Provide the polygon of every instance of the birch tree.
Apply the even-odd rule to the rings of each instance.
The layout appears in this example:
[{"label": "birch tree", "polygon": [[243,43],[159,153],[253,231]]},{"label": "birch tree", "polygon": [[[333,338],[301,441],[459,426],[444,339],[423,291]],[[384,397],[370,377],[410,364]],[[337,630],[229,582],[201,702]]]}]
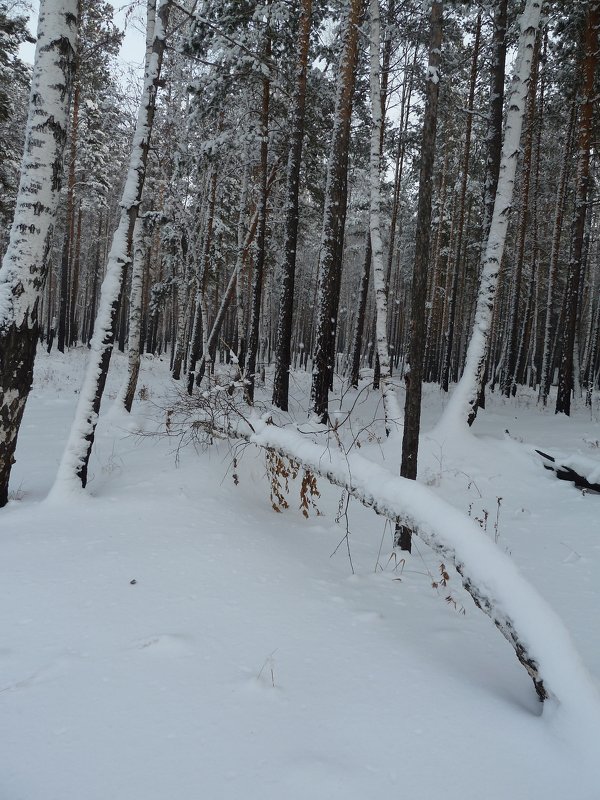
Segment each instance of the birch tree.
[{"label": "birch tree", "polygon": [[166,32],[171,6],[170,0],[148,0],[148,25],[152,32],[152,51],[145,74],[144,85],[129,162],[127,176],[120,204],[121,208],[118,225],[113,238],[101,291],[100,301],[93,338],[90,344],[91,353],[74,420],[58,472],[56,486],[87,485],[88,467],[102,398],[114,343],[119,302],[127,267],[130,263],[134,230],[144,186],[151,134],[166,38]]},{"label": "birch tree", "polygon": [[40,323],[39,306],[47,272],[47,260],[52,230],[60,194],[62,175],[62,159],[66,140],[73,67],[76,52],[77,0],[40,0],[38,30],[20,182],[8,248],[0,269],[0,507],[8,501],[8,485],[19,429],[33,377],[33,368]]},{"label": "birch tree", "polygon": [[288,159],[286,187],[286,205],[284,257],[280,275],[281,282],[273,395],[273,404],[286,411],[288,407],[290,356],[297,245],[298,238],[300,170],[301,164],[304,130],[308,57],[312,16],[312,0],[301,0],[300,5],[296,84],[291,115],[291,145]]},{"label": "birch tree", "polygon": [[489,337],[498,282],[512,204],[520,141],[535,41],[541,18],[542,0],[527,0],[520,22],[519,45],[512,78],[504,134],[500,170],[491,223],[484,255],[473,328],[468,346],[463,374],[447,406],[442,419],[442,425],[454,422],[472,424],[477,414],[478,399],[483,385]]},{"label": "birch tree", "polygon": [[400,412],[391,378],[391,370],[388,337],[388,302],[382,237],[381,232],[381,172],[383,129],[383,109],[380,74],[380,15],[379,0],[370,0],[370,93],[372,118],[370,152],[370,202],[369,217],[373,278],[376,306],[376,339],[380,370],[379,376],[384,405],[386,433],[390,433],[393,424],[399,420]]}]

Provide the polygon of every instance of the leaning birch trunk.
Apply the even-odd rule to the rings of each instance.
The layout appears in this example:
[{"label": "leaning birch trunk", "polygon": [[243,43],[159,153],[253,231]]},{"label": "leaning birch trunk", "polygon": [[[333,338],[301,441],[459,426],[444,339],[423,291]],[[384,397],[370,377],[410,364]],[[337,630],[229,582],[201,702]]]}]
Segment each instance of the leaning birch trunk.
[{"label": "leaning birch trunk", "polygon": [[128,366],[126,378],[116,401],[120,405],[128,412],[131,411],[139,374],[141,358],[140,354],[141,332],[145,254],[142,232],[143,222],[139,217],[134,225],[131,286],[129,316],[128,357]]},{"label": "leaning birch trunk", "polygon": [[426,486],[394,475],[390,471],[355,452],[347,453],[317,443],[291,427],[281,428],[253,415],[237,426],[231,424],[231,408],[221,420],[211,406],[204,421],[195,415],[195,424],[206,429],[209,434],[232,439],[241,439],[291,460],[299,466],[341,488],[378,514],[407,527],[447,563],[452,563],[461,577],[463,586],[480,610],[489,617],[514,650],[517,658],[532,679],[536,693],[541,701],[552,698],[568,711],[577,724],[590,720],[596,726],[600,711],[600,699],[597,687],[582,663],[564,623],[520,573],[512,560],[482,533],[477,524]]},{"label": "leaning birch trunk", "polygon": [[120,295],[127,267],[131,259],[132,239],[145,179],[149,146],[166,37],[166,29],[171,6],[168,0],[148,0],[148,18],[149,24],[156,9],[156,18],[152,40],[152,54],[145,76],[144,85],[129,162],[127,177],[121,201],[121,212],[117,229],[114,233],[103,284],[93,338],[90,343],[91,353],[74,420],[59,469],[55,486],[87,485],[88,467],[103,393],[114,342]]},{"label": "leaning birch trunk", "polygon": [[463,374],[447,406],[441,421],[442,426],[455,422],[472,424],[477,414],[478,398],[483,384],[489,337],[499,275],[506,238],[512,203],[522,126],[533,57],[534,45],[541,15],[542,0],[528,0],[520,21],[520,34],[518,51],[511,85],[503,144],[500,171],[493,213],[484,256],[473,329],[468,346]]},{"label": "leaning birch trunk", "polygon": [[[131,411],[140,369],[140,355],[145,255],[143,241],[143,223],[140,218],[138,209],[138,216],[135,222],[132,239],[132,269],[129,314],[128,353],[128,365],[127,374],[116,402],[124,408],[127,412]],[[152,56],[152,51],[156,22],[156,6],[149,4],[147,18],[145,65],[145,74],[149,73]]]},{"label": "leaning birch trunk", "polygon": [[370,211],[369,218],[376,318],[376,341],[380,372],[379,377],[383,398],[386,434],[389,434],[400,419],[400,411],[391,378],[390,360],[388,338],[388,301],[380,218],[381,196],[381,150],[383,121],[380,73],[380,17],[379,0],[370,0],[370,85],[372,121],[370,151]]},{"label": "leaning birch trunk", "polygon": [[60,194],[62,175],[62,161],[67,135],[70,94],[77,39],[77,0],[40,0],[37,43],[32,79],[20,182],[8,247],[0,271],[0,508],[8,502],[8,486],[20,426],[33,378],[33,367],[40,323],[38,311],[47,273],[47,263],[51,234]]}]

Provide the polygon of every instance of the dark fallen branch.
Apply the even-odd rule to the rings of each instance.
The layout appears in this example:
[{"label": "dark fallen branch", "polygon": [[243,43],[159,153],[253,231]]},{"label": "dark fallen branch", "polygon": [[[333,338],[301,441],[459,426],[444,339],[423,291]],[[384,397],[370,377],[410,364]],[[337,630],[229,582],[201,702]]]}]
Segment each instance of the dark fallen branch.
[{"label": "dark fallen branch", "polygon": [[544,468],[554,472],[559,479],[572,482],[578,487],[595,492],[600,493],[600,483],[590,482],[587,477],[577,471],[571,466],[563,464],[554,457],[537,449],[535,452],[541,457]]}]

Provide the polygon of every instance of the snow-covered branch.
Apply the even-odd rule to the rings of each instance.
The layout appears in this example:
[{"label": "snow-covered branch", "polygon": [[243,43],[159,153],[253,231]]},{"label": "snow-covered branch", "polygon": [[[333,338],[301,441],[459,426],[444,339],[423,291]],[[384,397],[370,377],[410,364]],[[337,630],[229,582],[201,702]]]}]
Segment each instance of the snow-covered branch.
[{"label": "snow-covered branch", "polygon": [[562,621],[537,592],[521,575],[512,560],[484,535],[473,521],[426,486],[394,475],[388,470],[357,453],[346,453],[318,442],[294,428],[276,426],[268,415],[246,419],[235,413],[234,400],[221,390],[221,412],[215,414],[210,411],[211,401],[206,399],[207,409],[196,412],[194,426],[231,439],[241,439],[299,463],[304,468],[342,488],[364,505],[394,522],[410,527],[414,534],[456,568],[462,579],[463,585],[476,604],[494,623],[513,648],[518,659],[530,675],[540,700],[553,698],[572,714],[600,716],[600,696],[582,662]]}]

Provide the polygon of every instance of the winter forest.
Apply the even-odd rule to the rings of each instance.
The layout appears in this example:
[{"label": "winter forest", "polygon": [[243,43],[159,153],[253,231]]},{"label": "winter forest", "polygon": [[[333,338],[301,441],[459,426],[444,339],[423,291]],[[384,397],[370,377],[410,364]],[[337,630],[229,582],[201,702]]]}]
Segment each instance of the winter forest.
[{"label": "winter forest", "polygon": [[410,798],[462,800],[596,800],[600,795],[600,311],[600,0],[135,0],[127,5],[99,0],[0,0],[0,798],[85,800]]}]

